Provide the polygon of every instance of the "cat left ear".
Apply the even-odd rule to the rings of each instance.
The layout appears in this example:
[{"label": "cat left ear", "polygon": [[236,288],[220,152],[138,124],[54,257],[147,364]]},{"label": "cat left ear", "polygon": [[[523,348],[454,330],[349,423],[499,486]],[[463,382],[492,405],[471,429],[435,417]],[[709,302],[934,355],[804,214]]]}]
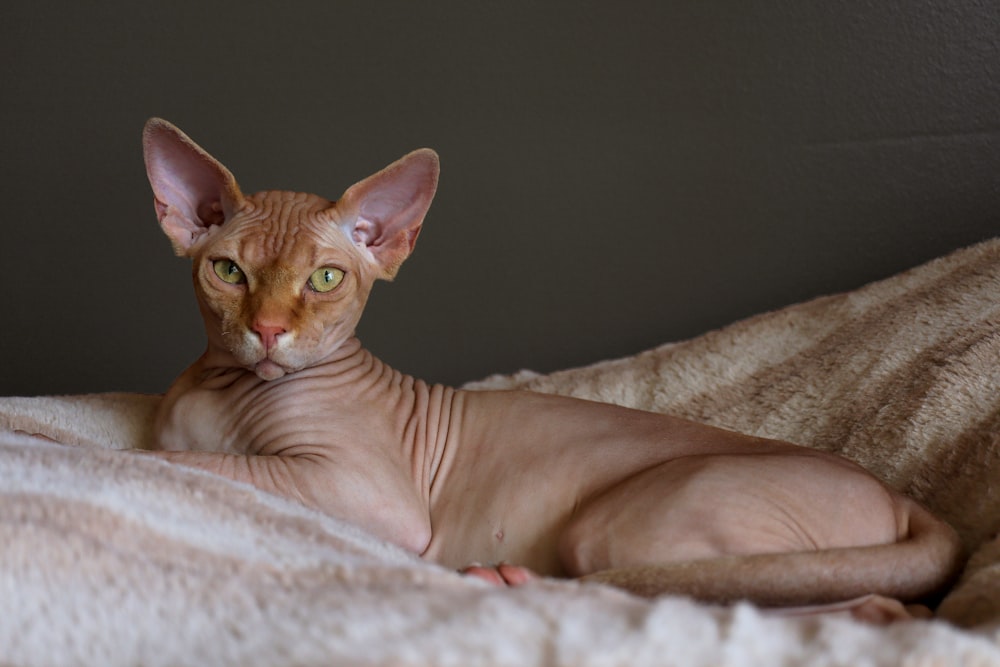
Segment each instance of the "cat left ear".
[{"label": "cat left ear", "polygon": [[154,193],[156,213],[162,228],[171,240],[178,255],[188,255],[195,242],[213,226],[222,224],[244,201],[234,177],[225,167],[172,124],[162,119],[153,118],[146,123],[143,133],[144,156],[148,177]]},{"label": "cat left ear", "polygon": [[382,170],[350,187],[336,204],[341,220],[342,229],[356,245],[363,246],[369,251],[380,270],[380,278],[391,280],[396,274],[400,266],[413,250],[419,232],[436,190],[439,172],[439,157],[433,150],[424,148],[410,153]]}]

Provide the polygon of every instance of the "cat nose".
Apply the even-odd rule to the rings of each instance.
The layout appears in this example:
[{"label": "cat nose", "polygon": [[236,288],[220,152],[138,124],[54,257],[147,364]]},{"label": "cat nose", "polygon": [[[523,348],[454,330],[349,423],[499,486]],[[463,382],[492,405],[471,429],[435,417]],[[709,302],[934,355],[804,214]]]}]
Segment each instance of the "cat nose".
[{"label": "cat nose", "polygon": [[270,351],[277,343],[278,336],[287,332],[285,327],[278,325],[273,325],[259,322],[255,322],[251,328],[259,336],[266,351]]}]

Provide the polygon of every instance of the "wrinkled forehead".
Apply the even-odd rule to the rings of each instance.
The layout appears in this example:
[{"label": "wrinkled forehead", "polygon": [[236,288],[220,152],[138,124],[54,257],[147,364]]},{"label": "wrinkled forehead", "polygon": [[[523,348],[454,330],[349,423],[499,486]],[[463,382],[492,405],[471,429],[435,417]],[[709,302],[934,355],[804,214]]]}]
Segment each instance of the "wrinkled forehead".
[{"label": "wrinkled forehead", "polygon": [[244,260],[265,265],[279,258],[298,259],[304,261],[316,260],[332,252],[354,255],[358,252],[339,226],[340,221],[334,202],[313,194],[280,191],[264,191],[247,197],[243,206],[226,225],[226,236],[240,244],[240,253]]}]

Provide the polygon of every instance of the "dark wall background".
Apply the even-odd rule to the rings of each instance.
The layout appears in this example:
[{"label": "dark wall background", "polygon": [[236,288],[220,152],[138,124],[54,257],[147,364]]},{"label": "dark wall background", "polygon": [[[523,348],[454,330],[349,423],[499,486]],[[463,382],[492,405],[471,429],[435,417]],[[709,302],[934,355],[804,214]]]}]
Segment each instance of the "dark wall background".
[{"label": "dark wall background", "polygon": [[191,297],[188,261],[175,258],[157,226],[141,161],[139,134],[146,117],[160,115],[176,123],[232,169],[247,192],[265,188],[301,189],[331,196],[411,149],[430,145],[442,154],[443,180],[417,249],[395,283],[377,287],[360,333],[370,348],[403,371],[451,383],[524,367],[547,371],[633,352],[823,293],[849,289],[995,234],[1000,227],[1000,4],[965,0],[905,1],[758,0],[603,2],[267,2],[36,2],[6,4],[0,24],[0,193],[4,205],[0,217],[0,394],[162,390],[203,349],[202,329]]}]

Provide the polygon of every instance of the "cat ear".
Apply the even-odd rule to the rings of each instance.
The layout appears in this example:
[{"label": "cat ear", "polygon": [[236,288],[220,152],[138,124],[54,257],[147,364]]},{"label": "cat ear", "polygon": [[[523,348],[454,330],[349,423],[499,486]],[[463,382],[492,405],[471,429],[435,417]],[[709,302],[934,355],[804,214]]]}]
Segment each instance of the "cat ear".
[{"label": "cat ear", "polygon": [[423,222],[436,190],[439,171],[439,158],[433,150],[424,148],[410,153],[382,170],[350,187],[336,204],[341,220],[342,229],[355,244],[367,248],[381,271],[380,278],[390,280],[395,276],[400,266],[412,251]]},{"label": "cat ear", "polygon": [[171,240],[177,255],[189,255],[191,247],[212,226],[222,224],[229,215],[242,204],[243,197],[233,175],[220,163],[169,122],[154,117],[146,123],[143,133],[144,156],[148,177],[154,193],[156,213],[162,228]]}]

